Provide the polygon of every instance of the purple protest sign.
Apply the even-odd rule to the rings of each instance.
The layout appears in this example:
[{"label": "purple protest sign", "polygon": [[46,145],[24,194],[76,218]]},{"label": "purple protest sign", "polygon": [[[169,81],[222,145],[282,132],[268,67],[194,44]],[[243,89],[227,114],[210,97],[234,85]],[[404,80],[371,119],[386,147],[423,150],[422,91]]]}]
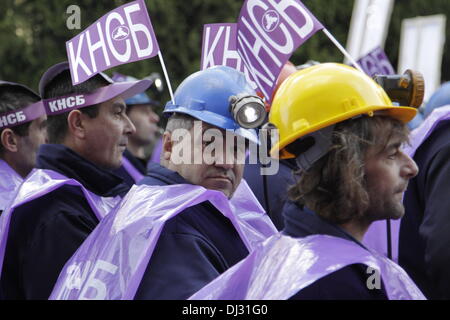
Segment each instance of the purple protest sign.
[{"label": "purple protest sign", "polygon": [[207,68],[220,65],[231,67],[244,73],[248,81],[255,90],[257,87],[250,73],[242,61],[242,59],[237,50],[237,23],[219,23],[217,24],[208,24],[204,25],[201,62],[201,70],[207,69]]},{"label": "purple protest sign", "polygon": [[144,0],[137,0],[121,6],[110,12],[99,19],[85,30],[70,40],[66,42],[66,48],[72,76],[72,83],[75,85],[88,79],[97,73],[115,66],[140,60],[150,58],[158,54],[159,48],[147,10]]},{"label": "purple protest sign", "polygon": [[237,37],[238,51],[253,77],[257,85],[268,101],[270,100],[279,74],[282,68],[296,49],[317,31],[323,28],[321,24],[299,0],[247,0],[242,7],[238,21],[238,33]]},{"label": "purple protest sign", "polygon": [[378,47],[357,61],[366,74],[372,77],[377,74],[382,75],[391,75],[396,73],[390,62],[388,58],[382,48]]},{"label": "purple protest sign", "polygon": [[204,24],[201,63],[201,70],[203,70],[213,66],[222,65],[237,69],[242,72],[244,67],[242,63],[242,60],[237,51],[236,39],[237,35],[237,23],[219,23],[215,24]]}]

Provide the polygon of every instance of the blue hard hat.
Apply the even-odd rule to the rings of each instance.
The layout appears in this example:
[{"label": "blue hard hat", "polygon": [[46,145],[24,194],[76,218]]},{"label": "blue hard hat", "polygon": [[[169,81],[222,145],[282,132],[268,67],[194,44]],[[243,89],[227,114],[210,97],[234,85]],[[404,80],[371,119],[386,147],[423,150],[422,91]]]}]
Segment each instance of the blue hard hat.
[{"label": "blue hard hat", "polygon": [[[150,98],[145,92],[141,92],[141,93],[135,95],[125,100],[125,103],[129,106],[143,104],[159,105],[160,104],[156,101]],[[111,79],[117,82],[137,81],[138,79],[131,76],[124,75],[119,73],[114,73]]]},{"label": "blue hard hat", "polygon": [[251,95],[256,96],[256,93],[247,81],[244,74],[232,68],[225,66],[217,66],[193,73],[182,82],[177,89],[174,95],[175,105],[171,100],[167,103],[163,112],[164,114],[169,115],[175,113],[181,113],[186,114],[219,128],[227,130],[234,130],[234,133],[258,144],[258,139],[255,130],[242,128],[235,120],[230,110],[230,97],[241,95]]}]

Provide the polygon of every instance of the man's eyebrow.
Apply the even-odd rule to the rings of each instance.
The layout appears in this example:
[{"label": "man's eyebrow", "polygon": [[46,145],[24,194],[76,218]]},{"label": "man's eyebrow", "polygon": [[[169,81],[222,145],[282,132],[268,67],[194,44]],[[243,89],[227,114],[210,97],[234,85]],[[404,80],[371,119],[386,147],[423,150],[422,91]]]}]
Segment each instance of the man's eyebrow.
[{"label": "man's eyebrow", "polygon": [[399,149],[401,147],[402,143],[401,141],[390,142],[386,147],[385,150],[395,149]]}]

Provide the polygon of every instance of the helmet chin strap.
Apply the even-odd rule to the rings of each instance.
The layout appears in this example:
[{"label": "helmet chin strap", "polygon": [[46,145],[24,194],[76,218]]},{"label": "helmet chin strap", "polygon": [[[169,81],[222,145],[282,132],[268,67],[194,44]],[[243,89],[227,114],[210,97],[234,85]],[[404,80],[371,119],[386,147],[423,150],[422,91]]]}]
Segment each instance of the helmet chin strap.
[{"label": "helmet chin strap", "polygon": [[332,134],[335,126],[332,125],[312,133],[306,136],[302,139],[309,137],[314,138],[314,144],[310,148],[303,152],[296,158],[296,162],[299,168],[300,168],[304,171],[308,171],[314,163],[327,154],[332,144]]}]

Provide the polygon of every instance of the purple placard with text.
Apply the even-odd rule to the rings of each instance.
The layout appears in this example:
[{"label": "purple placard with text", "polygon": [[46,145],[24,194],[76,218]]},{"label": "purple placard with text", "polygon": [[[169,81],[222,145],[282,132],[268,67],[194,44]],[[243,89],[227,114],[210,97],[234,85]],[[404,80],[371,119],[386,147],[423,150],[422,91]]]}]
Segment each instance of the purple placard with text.
[{"label": "purple placard with text", "polygon": [[318,21],[300,1],[296,0],[247,0],[242,7],[238,21],[237,49],[244,62],[251,72],[255,82],[266,98],[270,101],[279,73],[294,51],[317,31],[323,28],[322,24]]},{"label": "purple placard with text", "polygon": [[201,70],[214,66],[222,65],[231,67],[243,72],[243,67],[242,60],[237,51],[236,41],[237,31],[237,23],[218,23],[216,24],[208,24],[204,25],[203,35],[201,63]]},{"label": "purple placard with text", "polygon": [[218,23],[216,24],[208,24],[204,25],[201,62],[201,71],[210,67],[219,65],[226,66],[236,69],[244,73],[249,83],[256,89],[256,83],[254,82],[250,73],[244,64],[241,57],[237,51],[237,23]]},{"label": "purple placard with text", "polygon": [[391,75],[396,73],[390,62],[383,49],[378,47],[372,51],[365,56],[358,60],[358,63],[364,71],[371,77],[377,74],[380,75]]},{"label": "purple placard with text", "polygon": [[66,42],[66,47],[72,78],[73,85],[83,82],[98,73],[105,70],[119,65],[150,58],[158,54],[159,48],[147,10],[144,0],[137,0],[121,6],[111,11],[99,19],[85,30],[70,40]]}]

